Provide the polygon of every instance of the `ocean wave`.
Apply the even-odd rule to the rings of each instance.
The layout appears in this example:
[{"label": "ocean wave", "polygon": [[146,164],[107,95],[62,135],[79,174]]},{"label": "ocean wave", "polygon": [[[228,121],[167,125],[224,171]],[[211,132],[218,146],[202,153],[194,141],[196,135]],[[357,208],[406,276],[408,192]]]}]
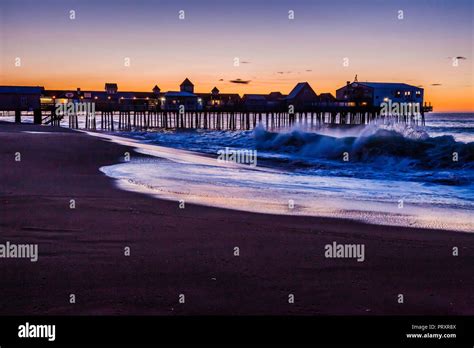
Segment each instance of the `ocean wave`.
[{"label": "ocean wave", "polygon": [[330,160],[344,162],[344,158],[350,163],[372,163],[400,168],[433,170],[438,169],[474,169],[474,142],[466,143],[458,142],[450,135],[431,137],[425,132],[412,127],[404,126],[383,126],[379,127],[367,127],[359,136],[337,137],[316,133],[310,133],[297,129],[282,133],[270,132],[258,126],[253,133],[257,150],[288,154],[310,159]]}]

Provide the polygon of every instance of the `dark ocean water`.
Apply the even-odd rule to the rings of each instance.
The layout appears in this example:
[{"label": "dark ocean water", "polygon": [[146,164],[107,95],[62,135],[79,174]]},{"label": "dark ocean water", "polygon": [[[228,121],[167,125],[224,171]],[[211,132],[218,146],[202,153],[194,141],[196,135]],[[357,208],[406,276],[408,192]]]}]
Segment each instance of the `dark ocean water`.
[{"label": "dark ocean water", "polygon": [[[425,127],[413,127],[400,124],[390,125],[372,125],[343,131],[336,129],[323,129],[317,132],[307,132],[296,128],[282,132],[270,132],[258,127],[252,131],[211,131],[197,130],[145,132],[132,132],[123,134],[147,143],[213,154],[224,148],[257,150],[260,163],[275,166],[303,174],[354,177],[368,179],[383,179],[417,181],[459,186],[472,184],[474,177],[474,114],[429,114]],[[344,154],[348,154],[348,160],[344,161]]]}]

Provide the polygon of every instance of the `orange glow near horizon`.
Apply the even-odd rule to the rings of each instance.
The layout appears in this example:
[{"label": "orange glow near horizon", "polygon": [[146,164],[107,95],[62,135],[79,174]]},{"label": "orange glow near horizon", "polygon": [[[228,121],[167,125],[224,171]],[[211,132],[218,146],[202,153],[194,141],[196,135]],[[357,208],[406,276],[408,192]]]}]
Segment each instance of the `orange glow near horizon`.
[{"label": "orange glow near horizon", "polygon": [[[326,82],[319,84],[315,81],[319,80],[308,75],[306,79],[303,77],[299,80],[276,81],[272,83],[264,81],[253,81],[246,85],[236,84],[226,81],[221,81],[213,82],[213,78],[203,79],[203,83],[190,77],[191,81],[195,84],[195,92],[200,93],[210,93],[213,87],[217,87],[221,93],[237,93],[241,96],[244,94],[267,94],[278,90],[284,94],[288,94],[298,82],[308,81],[317,94],[324,93],[330,93],[335,95],[335,90],[345,85],[346,80],[341,80],[340,84],[333,84]],[[158,85],[162,92],[179,90],[179,85],[186,76],[180,80],[166,81],[147,81],[112,79],[110,78],[103,81],[91,82],[91,79],[77,79],[72,82],[67,84],[62,81],[54,80],[34,80],[30,78],[25,79],[21,78],[15,78],[3,80],[3,85],[36,86],[42,86],[46,89],[55,90],[74,90],[80,87],[82,91],[92,90],[103,91],[106,82],[117,82],[120,91],[136,91],[151,92],[154,86]],[[425,93],[425,102],[430,102],[434,107],[434,112],[474,112],[474,88],[468,85],[459,87],[442,86],[423,86]],[[392,81],[395,82],[404,82],[402,81]]]}]

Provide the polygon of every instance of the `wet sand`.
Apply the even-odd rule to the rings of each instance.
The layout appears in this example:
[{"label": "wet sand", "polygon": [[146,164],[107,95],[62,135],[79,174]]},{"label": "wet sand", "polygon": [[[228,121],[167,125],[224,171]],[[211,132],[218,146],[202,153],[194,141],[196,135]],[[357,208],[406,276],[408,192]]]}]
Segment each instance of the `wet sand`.
[{"label": "wet sand", "polygon": [[[99,171],[100,166],[118,163],[127,151],[138,157],[133,149],[81,133],[56,128],[0,123],[0,243],[38,243],[39,261],[0,258],[0,315],[36,314],[99,315],[111,314],[200,315],[287,315],[353,314],[360,315],[408,314],[474,314],[474,234],[422,229],[371,225],[340,219],[267,215],[190,205],[180,210],[178,202],[164,201],[138,193],[119,190],[114,181]],[[354,259],[329,259],[324,256],[325,244],[338,243],[365,244],[365,262],[358,262]],[[453,245],[459,247],[459,257],[452,256]],[[288,303],[288,294],[295,294],[295,303]],[[398,303],[398,294],[404,294],[404,304]],[[15,162],[15,152],[21,153],[21,161]],[[179,294],[185,294],[185,303],[179,303]],[[130,247],[130,256],[123,255],[125,247]],[[76,303],[69,303],[71,293],[75,295]],[[234,247],[239,247],[240,256],[234,256]],[[75,199],[75,209],[70,208],[70,199]]]}]

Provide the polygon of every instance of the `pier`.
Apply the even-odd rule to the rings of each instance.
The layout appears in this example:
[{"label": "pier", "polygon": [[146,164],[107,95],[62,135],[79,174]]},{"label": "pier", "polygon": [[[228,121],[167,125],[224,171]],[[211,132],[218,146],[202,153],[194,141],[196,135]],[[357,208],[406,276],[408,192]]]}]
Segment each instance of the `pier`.
[{"label": "pier", "polygon": [[[350,126],[365,125],[375,123],[401,123],[424,126],[425,122],[424,111],[419,115],[381,115],[379,109],[340,107],[333,107],[291,112],[282,110],[274,111],[260,111],[256,112],[240,110],[213,110],[181,112],[177,111],[149,110],[98,110],[93,113],[56,114],[54,108],[41,109],[41,116],[40,120],[37,112],[27,112],[15,113],[17,119],[30,116],[39,123],[45,125],[67,127],[73,129],[113,131],[125,131],[155,129],[202,129],[225,130],[252,130],[258,125],[262,126],[269,130],[277,130],[289,128],[296,126],[309,130],[316,129],[326,126]],[[3,115],[10,115],[13,113],[3,112]]]},{"label": "pier", "polygon": [[[391,83],[351,82],[336,90],[336,97],[329,93],[317,94],[307,82],[299,82],[287,96],[277,91],[266,94],[246,94],[241,97],[237,94],[222,93],[215,87],[208,93],[195,93],[193,83],[186,78],[180,85],[180,91],[161,92],[160,88],[155,85],[151,92],[120,92],[116,83],[105,83],[105,91],[60,90],[46,90],[42,87],[0,86],[0,116],[14,116],[14,122],[21,123],[23,117],[32,117],[35,124],[68,127],[74,129],[113,131],[124,131],[158,129],[202,129],[225,130],[252,130],[258,125],[267,129],[276,131],[296,126],[310,130],[328,126],[353,126],[377,123],[403,123],[423,126],[425,122],[424,114],[433,110],[431,104],[423,103],[423,89],[401,83]],[[399,112],[398,105],[410,108],[399,107],[403,112]]]}]

